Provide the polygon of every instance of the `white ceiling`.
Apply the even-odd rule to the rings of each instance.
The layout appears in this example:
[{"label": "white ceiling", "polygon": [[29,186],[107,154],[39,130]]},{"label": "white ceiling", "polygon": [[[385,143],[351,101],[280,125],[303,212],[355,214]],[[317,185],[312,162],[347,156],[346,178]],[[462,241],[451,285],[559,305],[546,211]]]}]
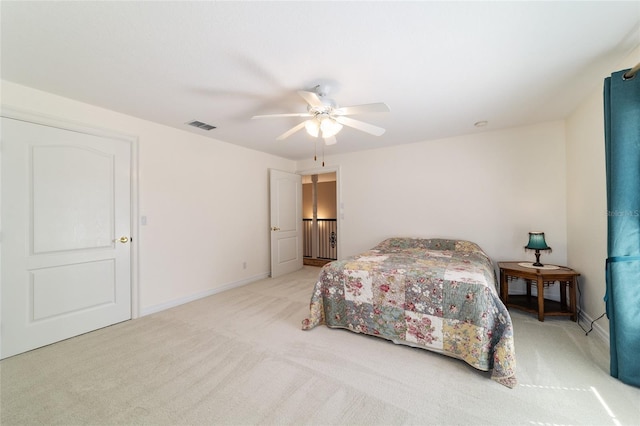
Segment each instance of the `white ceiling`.
[{"label": "white ceiling", "polygon": [[[295,92],[323,84],[340,107],[384,101],[392,111],[353,117],[388,129],[380,138],[345,127],[338,137],[338,144],[326,147],[326,155],[421,141],[564,118],[613,71],[616,65],[640,43],[640,1],[466,2],[268,2],[154,2],[58,2],[1,1],[1,75],[3,79],[195,133],[291,159],[301,159],[313,156],[314,140],[302,130],[282,142],[274,139],[303,118],[249,119],[255,114],[306,112],[306,104]],[[184,125],[194,119],[219,127],[209,132]],[[487,127],[474,128],[475,121],[488,120]]]}]

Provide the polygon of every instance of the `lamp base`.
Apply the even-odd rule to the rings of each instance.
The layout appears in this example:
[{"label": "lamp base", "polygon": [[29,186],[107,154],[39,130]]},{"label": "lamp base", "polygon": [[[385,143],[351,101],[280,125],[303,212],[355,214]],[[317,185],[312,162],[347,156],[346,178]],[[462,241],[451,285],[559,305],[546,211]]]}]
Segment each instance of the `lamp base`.
[{"label": "lamp base", "polygon": [[534,266],[532,262],[519,262],[518,265],[522,267],[534,269],[551,270],[555,270],[560,269],[560,266],[552,265],[547,264],[542,266]]},{"label": "lamp base", "polygon": [[540,251],[537,249],[536,248],[535,254],[536,258],[536,262],[532,264],[534,265],[533,266],[541,267],[544,266],[540,261]]}]

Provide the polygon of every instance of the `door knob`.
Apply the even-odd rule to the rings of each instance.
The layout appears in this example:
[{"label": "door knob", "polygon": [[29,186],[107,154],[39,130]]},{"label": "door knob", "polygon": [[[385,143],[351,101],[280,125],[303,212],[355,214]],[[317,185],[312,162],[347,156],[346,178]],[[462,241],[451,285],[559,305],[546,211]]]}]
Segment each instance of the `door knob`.
[{"label": "door knob", "polygon": [[273,231],[279,231],[280,229],[279,227],[275,227],[275,226],[270,229]]},{"label": "door knob", "polygon": [[120,237],[119,242],[124,243],[122,244],[129,242],[129,238],[125,236],[121,236],[123,237]]}]

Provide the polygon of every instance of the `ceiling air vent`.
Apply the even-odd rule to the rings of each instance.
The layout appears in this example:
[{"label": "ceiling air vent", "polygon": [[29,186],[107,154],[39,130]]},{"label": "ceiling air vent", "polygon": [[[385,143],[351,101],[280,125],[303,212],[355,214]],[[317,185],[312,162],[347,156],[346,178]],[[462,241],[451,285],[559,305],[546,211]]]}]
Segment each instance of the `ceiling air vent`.
[{"label": "ceiling air vent", "polygon": [[193,121],[187,123],[187,124],[201,129],[209,131],[216,128],[217,127],[200,121],[195,120]]}]

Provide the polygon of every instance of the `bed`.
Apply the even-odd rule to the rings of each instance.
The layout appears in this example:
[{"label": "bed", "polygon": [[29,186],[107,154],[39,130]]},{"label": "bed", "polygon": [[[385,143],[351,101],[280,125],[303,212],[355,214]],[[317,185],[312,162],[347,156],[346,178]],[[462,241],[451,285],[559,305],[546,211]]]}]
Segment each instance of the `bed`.
[{"label": "bed", "polygon": [[457,358],[482,371],[491,371],[491,378],[510,388],[516,386],[515,367],[515,355],[512,323],[508,311],[498,296],[496,274],[490,259],[476,243],[460,240],[405,238],[389,238],[370,250],[355,256],[326,264],[322,269],[311,297],[309,317],[303,320],[302,329],[309,330],[322,324],[332,328],[343,328],[358,333],[381,337],[399,344],[422,348]]}]

